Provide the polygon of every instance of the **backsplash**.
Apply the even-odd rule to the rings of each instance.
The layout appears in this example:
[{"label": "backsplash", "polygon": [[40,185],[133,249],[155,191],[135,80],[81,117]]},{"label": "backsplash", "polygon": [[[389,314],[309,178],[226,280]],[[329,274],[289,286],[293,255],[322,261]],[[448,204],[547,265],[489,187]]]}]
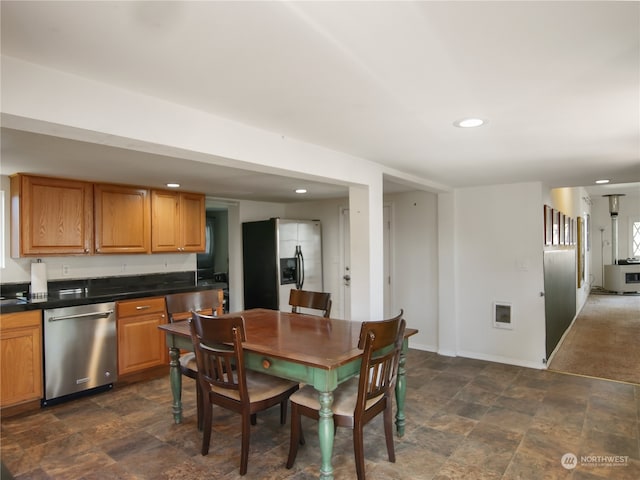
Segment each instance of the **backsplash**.
[{"label": "backsplash", "polygon": [[[135,254],[133,255],[110,255],[39,257],[46,265],[48,281],[59,280],[69,280],[116,276],[127,276],[188,271],[195,271],[197,267],[196,254],[164,254],[142,255]],[[5,258],[5,268],[0,271],[2,284],[8,283],[31,282],[31,263],[37,262],[37,258]]]},{"label": "backsplash", "polygon": [[[70,280],[53,280],[48,282],[49,296],[58,296],[60,292],[66,292],[81,291],[85,294],[96,295],[106,295],[127,290],[129,288],[136,291],[153,290],[159,290],[192,286],[196,286],[196,271],[190,271],[142,275],[102,277]],[[16,283],[3,283],[0,288],[3,297],[12,297],[16,296],[25,297],[29,295],[30,282],[18,282]]]}]

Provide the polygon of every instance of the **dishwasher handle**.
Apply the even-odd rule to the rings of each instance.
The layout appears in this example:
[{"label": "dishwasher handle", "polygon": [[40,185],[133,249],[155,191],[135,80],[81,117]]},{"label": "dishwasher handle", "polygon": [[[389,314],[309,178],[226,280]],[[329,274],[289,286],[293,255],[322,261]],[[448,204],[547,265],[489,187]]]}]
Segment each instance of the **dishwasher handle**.
[{"label": "dishwasher handle", "polygon": [[109,311],[95,312],[91,312],[79,314],[53,317],[51,317],[47,320],[50,322],[75,319],[91,317],[107,317],[113,314],[115,310],[107,310]]}]

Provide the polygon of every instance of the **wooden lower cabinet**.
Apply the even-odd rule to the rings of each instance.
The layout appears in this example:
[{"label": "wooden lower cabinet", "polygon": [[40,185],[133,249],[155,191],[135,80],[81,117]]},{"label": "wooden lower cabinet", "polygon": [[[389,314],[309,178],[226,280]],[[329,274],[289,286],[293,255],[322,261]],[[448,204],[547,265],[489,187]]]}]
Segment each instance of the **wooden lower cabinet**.
[{"label": "wooden lower cabinet", "polygon": [[125,375],[140,372],[153,367],[168,364],[168,350],[166,344],[165,334],[158,329],[159,325],[167,323],[167,317],[164,297],[148,298],[117,302],[116,306],[117,316],[118,358],[118,375]]},{"label": "wooden lower cabinet", "polygon": [[32,311],[0,314],[0,407],[5,407],[41,399],[43,391],[42,348],[42,311],[37,309]]}]

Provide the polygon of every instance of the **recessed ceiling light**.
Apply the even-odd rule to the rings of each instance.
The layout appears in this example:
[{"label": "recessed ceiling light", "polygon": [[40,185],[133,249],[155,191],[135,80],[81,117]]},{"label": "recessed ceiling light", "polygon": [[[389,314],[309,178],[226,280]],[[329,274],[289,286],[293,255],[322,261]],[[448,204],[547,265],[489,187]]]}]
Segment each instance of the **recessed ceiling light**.
[{"label": "recessed ceiling light", "polygon": [[469,117],[454,121],[453,125],[460,128],[471,128],[478,127],[483,125],[487,122],[482,119],[474,117]]},{"label": "recessed ceiling light", "polygon": [[606,179],[600,179],[602,180],[597,180],[596,179],[595,184],[606,184],[610,182],[610,180]]},{"label": "recessed ceiling light", "polygon": [[180,184],[176,183],[167,183],[166,186],[170,188],[179,188],[180,186]]},{"label": "recessed ceiling light", "polygon": [[300,194],[308,193],[307,192],[307,190],[303,188],[300,188],[295,190],[295,193]]}]

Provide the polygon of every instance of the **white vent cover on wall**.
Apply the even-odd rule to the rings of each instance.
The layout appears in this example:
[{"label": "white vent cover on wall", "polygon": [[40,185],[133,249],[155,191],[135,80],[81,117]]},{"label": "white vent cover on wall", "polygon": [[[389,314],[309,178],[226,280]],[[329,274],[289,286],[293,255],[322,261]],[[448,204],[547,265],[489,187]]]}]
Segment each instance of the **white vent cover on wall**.
[{"label": "white vent cover on wall", "polygon": [[511,304],[506,302],[494,302],[493,307],[493,324],[495,328],[508,329],[513,329],[512,320],[512,311]]}]

